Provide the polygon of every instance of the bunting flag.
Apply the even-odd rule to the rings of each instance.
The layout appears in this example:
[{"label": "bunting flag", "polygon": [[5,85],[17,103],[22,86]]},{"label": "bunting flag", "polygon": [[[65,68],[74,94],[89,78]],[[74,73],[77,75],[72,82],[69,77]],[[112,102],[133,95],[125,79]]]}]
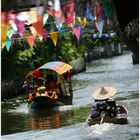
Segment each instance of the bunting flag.
[{"label": "bunting flag", "polygon": [[39,14],[37,16],[37,23],[39,21],[43,23],[43,16]]},{"label": "bunting flag", "polygon": [[83,19],[81,17],[77,17],[78,21],[81,26],[85,27],[85,24],[86,26],[87,20],[85,16]]},{"label": "bunting flag", "polygon": [[100,16],[100,20],[105,20],[106,18],[105,12],[104,12],[103,8],[102,8]]},{"label": "bunting flag", "polygon": [[33,23],[37,22],[37,11],[36,10],[32,10],[28,12],[29,19],[28,17],[27,24],[29,25]]},{"label": "bunting flag", "polygon": [[89,0],[87,0],[86,3],[86,10],[85,14],[86,18],[92,21],[94,21],[94,17],[91,12],[90,8],[90,4]]},{"label": "bunting flag", "polygon": [[45,25],[49,17],[49,16],[46,12],[43,16],[43,25]]},{"label": "bunting flag", "polygon": [[33,36],[36,37],[37,33],[34,27],[32,26],[29,27]]},{"label": "bunting flag", "polygon": [[[1,42],[4,44],[6,41],[7,34],[9,26],[8,22],[7,24],[1,24]],[[4,45],[3,44],[3,46],[4,46]]]},{"label": "bunting flag", "polygon": [[58,34],[60,33],[56,32],[51,32],[50,35],[51,39],[52,39],[55,46],[56,46],[57,42]]},{"label": "bunting flag", "polygon": [[56,11],[60,11],[61,15],[61,17],[59,17],[55,16],[55,24],[59,31],[60,31],[62,26],[64,22],[64,16],[63,16],[60,4],[60,1],[58,0],[54,0],[54,10]]},{"label": "bunting flag", "polygon": [[62,26],[64,22],[65,21],[63,21],[56,17],[55,20],[55,24],[58,30],[60,31]]},{"label": "bunting flag", "polygon": [[48,30],[43,30],[43,36],[44,40],[46,40],[48,36],[49,33]]},{"label": "bunting flag", "polygon": [[101,21],[99,21],[95,23],[96,27],[98,30],[101,36],[102,34],[104,22],[102,19]]},{"label": "bunting flag", "polygon": [[73,31],[79,43],[81,33],[81,29],[80,26],[78,27],[73,28]]},{"label": "bunting flag", "polygon": [[9,22],[14,31],[17,31],[18,30],[16,25],[14,21],[15,20],[10,20]]},{"label": "bunting flag", "polygon": [[64,16],[63,16],[60,4],[60,1],[58,0],[53,0],[53,3],[50,3],[50,9],[49,10],[45,10],[51,15],[54,16],[55,22],[55,24],[59,31],[61,29],[62,25],[64,22]]},{"label": "bunting flag", "polygon": [[3,49],[6,45],[6,42],[2,42],[1,46],[2,44],[1,48]]},{"label": "bunting flag", "polygon": [[105,18],[105,13],[100,3],[98,3],[97,9],[96,13],[97,21],[104,20],[105,20],[106,16]]},{"label": "bunting flag", "polygon": [[16,14],[15,17],[17,20],[24,21],[28,21],[30,17],[29,12],[25,11],[27,12],[21,12]]},{"label": "bunting flag", "polygon": [[31,35],[32,36],[28,36],[27,39],[28,43],[30,46],[32,48],[34,44],[35,37]]},{"label": "bunting flag", "polygon": [[60,1],[58,0],[53,0],[53,4],[52,1],[49,1],[48,4],[50,7],[48,10],[45,11],[50,15],[58,18],[63,21],[64,21],[64,17],[61,10]]},{"label": "bunting flag", "polygon": [[64,3],[67,3],[63,5],[62,8],[62,12],[64,13],[65,17],[65,24],[69,27],[72,25],[73,26],[75,20],[75,16],[74,7],[75,5],[73,0],[64,0]]},{"label": "bunting flag", "polygon": [[8,24],[10,19],[11,19],[11,17],[12,11],[7,11],[9,12],[1,12],[1,23],[4,24]]},{"label": "bunting flag", "polygon": [[17,31],[21,37],[22,35],[23,37],[23,34],[25,30],[24,25],[26,24],[24,23],[26,22],[15,19],[14,21],[17,27]]},{"label": "bunting flag", "polygon": [[108,0],[110,1],[106,0],[104,1],[99,0],[99,1],[102,5],[103,10],[104,10],[109,18],[113,18],[115,13],[114,2],[114,0]]},{"label": "bunting flag", "polygon": [[9,31],[8,29],[7,35],[10,40],[12,36],[13,36],[14,32],[14,31],[15,30],[11,29]]},{"label": "bunting flag", "polygon": [[66,31],[66,28],[61,28],[60,32],[63,36]]},{"label": "bunting flag", "polygon": [[92,15],[90,10],[88,8],[85,13],[86,18],[92,21],[94,21],[94,17]]},{"label": "bunting flag", "polygon": [[102,8],[100,3],[98,3],[97,8],[96,14],[97,20],[98,22],[100,20],[100,16],[102,11]]},{"label": "bunting flag", "polygon": [[39,22],[32,23],[33,26],[36,31],[39,38],[41,41],[43,38],[43,21],[41,20],[37,21]]},{"label": "bunting flag", "polygon": [[10,48],[12,41],[13,40],[9,39],[7,40],[6,41],[6,48],[8,52],[10,49]]}]

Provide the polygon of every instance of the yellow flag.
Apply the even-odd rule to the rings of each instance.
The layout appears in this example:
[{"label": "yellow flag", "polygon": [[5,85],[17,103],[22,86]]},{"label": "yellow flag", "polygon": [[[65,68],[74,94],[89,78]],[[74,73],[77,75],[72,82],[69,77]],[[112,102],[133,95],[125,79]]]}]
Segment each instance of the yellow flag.
[{"label": "yellow flag", "polygon": [[77,17],[79,23],[81,23],[81,17]]},{"label": "yellow flag", "polygon": [[53,41],[54,45],[56,46],[58,35],[60,33],[56,32],[52,32],[51,34],[50,32],[50,36]]},{"label": "yellow flag", "polygon": [[6,42],[7,32],[8,32],[9,24],[1,24],[1,42],[4,43]]},{"label": "yellow flag", "polygon": [[2,42],[2,47],[1,45],[2,49],[5,47],[6,47],[6,42]]}]

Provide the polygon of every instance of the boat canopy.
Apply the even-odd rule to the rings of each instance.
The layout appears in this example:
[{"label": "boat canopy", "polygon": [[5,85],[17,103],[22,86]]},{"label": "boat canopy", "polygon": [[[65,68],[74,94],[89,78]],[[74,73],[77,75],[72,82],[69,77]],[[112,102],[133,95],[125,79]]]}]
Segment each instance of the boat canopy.
[{"label": "boat canopy", "polygon": [[32,75],[38,72],[40,71],[38,70],[44,70],[42,69],[46,70],[44,69],[48,70],[46,69],[51,70],[52,70],[61,75],[72,69],[72,66],[66,63],[59,61],[51,61],[53,62],[49,62],[34,70],[28,73],[26,76],[27,77],[30,75]]}]

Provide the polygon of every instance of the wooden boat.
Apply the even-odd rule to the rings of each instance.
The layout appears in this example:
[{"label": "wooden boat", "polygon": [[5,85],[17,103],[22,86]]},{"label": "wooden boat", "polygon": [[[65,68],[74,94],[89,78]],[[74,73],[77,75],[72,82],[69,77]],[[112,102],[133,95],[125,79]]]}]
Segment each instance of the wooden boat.
[{"label": "wooden boat", "polygon": [[[65,105],[71,105],[72,103],[73,94],[72,89],[71,79],[70,75],[70,71],[72,68],[73,67],[68,64],[63,62],[58,61],[55,61],[44,64],[43,66],[42,66],[32,71],[27,74],[26,78],[33,77],[32,82],[28,87],[28,91],[27,95],[28,99],[28,103],[33,107],[43,107],[48,108],[56,106]],[[42,77],[40,77],[40,74],[42,70],[50,74],[50,73],[55,75],[55,77],[57,80],[57,82],[60,81],[58,84],[57,88],[55,88],[55,90],[50,89],[46,87],[46,79]],[[34,79],[34,78],[37,80],[42,81],[41,84],[37,84]],[[50,79],[49,82],[51,82],[54,80]]]},{"label": "wooden boat", "polygon": [[100,124],[102,120],[102,123],[107,123],[122,124],[127,124],[128,122],[127,117],[128,113],[126,108],[123,106],[116,105],[118,106],[116,106],[117,114],[117,115],[113,117],[110,117],[106,116],[103,118],[101,117],[93,118],[92,115],[89,116],[86,121],[89,126],[97,124]]}]

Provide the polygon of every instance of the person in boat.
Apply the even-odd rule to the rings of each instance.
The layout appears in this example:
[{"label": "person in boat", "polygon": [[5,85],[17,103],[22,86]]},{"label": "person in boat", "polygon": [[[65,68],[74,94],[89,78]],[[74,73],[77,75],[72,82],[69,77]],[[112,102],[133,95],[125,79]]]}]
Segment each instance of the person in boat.
[{"label": "person in boat", "polygon": [[46,93],[50,98],[54,98],[57,99],[58,98],[57,93],[58,95],[58,87],[57,80],[55,80],[53,75],[50,74],[48,75],[47,76],[45,85],[46,89]]},{"label": "person in boat", "polygon": [[116,108],[116,103],[115,101],[110,99],[110,98],[116,94],[116,89],[112,87],[102,87],[96,90],[95,91],[92,95],[92,96],[94,99],[94,101],[92,109],[92,113],[91,117],[94,118],[100,117],[104,114],[107,117],[113,117],[117,115]]}]

